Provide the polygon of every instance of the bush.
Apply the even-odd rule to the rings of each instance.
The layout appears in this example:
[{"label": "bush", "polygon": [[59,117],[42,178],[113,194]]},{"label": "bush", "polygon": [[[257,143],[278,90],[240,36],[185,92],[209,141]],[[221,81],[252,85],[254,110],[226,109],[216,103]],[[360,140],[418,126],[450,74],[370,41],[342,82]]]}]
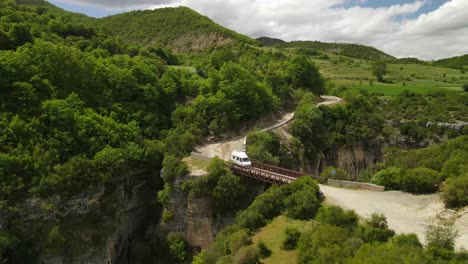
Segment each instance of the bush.
[{"label": "bush", "polygon": [[468,92],[468,84],[464,84],[462,87],[464,91],[464,92]]},{"label": "bush", "polygon": [[442,198],[446,206],[452,208],[456,208],[463,207],[468,205],[468,173],[465,173],[465,175],[459,177],[451,178],[447,179],[446,181],[442,186]]},{"label": "bush", "polygon": [[63,248],[63,243],[65,242],[65,238],[62,234],[59,226],[54,226],[50,231],[48,235],[47,244],[47,249],[52,252],[56,252]]},{"label": "bush", "polygon": [[400,187],[403,170],[399,168],[395,167],[389,167],[389,168],[382,170],[377,173],[372,177],[371,182],[375,184],[384,186],[389,190],[395,189],[399,189]]},{"label": "bush", "polygon": [[170,232],[167,237],[167,240],[169,248],[170,253],[175,259],[179,261],[183,261],[186,260],[188,254],[187,254],[185,242],[183,235],[179,232]]},{"label": "bush", "polygon": [[268,258],[270,255],[271,257],[272,252],[261,239],[258,243],[258,245],[259,255],[261,259]]},{"label": "bush", "polygon": [[284,214],[289,217],[295,219],[307,220],[313,218],[321,204],[320,192],[318,186],[314,180],[310,177],[303,177],[289,184],[282,187],[283,195],[284,195],[283,202]]},{"label": "bush", "polygon": [[165,181],[165,182],[172,183],[175,179],[176,177],[180,177],[186,175],[188,172],[188,168],[185,162],[182,162],[181,159],[171,155],[167,155],[164,157],[163,164],[163,177]]},{"label": "bush", "polygon": [[386,217],[383,214],[375,213],[371,215],[371,218],[367,220],[361,231],[363,240],[368,243],[373,242],[385,242],[395,235],[394,231],[388,228]]},{"label": "bush", "polygon": [[232,262],[228,262],[228,263],[239,264],[260,264],[260,255],[258,249],[252,246],[247,246],[249,247],[244,247],[240,249],[236,252],[232,258]]},{"label": "bush", "polygon": [[458,235],[457,231],[453,228],[453,223],[445,221],[441,221],[432,224],[427,227],[426,231],[426,235],[427,247],[430,248],[432,247],[435,248],[445,249],[453,252],[455,244],[455,240]]},{"label": "bush", "polygon": [[242,194],[245,190],[244,186],[241,184],[239,176],[236,176],[231,173],[228,174],[219,178],[216,186],[213,191],[213,202],[215,206],[215,210],[219,212],[226,212],[236,208],[238,205],[241,198]]},{"label": "bush", "polygon": [[347,178],[347,174],[345,170],[339,168],[335,168],[331,166],[328,166],[320,175],[321,177],[325,179],[344,180],[348,179]]},{"label": "bush", "polygon": [[157,199],[163,206],[167,206],[170,200],[170,196],[172,191],[172,187],[168,184],[167,183],[164,185],[164,189],[159,191],[157,194]]},{"label": "bush", "polygon": [[438,187],[440,183],[440,175],[437,171],[427,168],[420,167],[415,169],[409,170],[402,179],[402,189],[409,192],[418,193],[429,193],[437,191]]},{"label": "bush", "polygon": [[332,205],[333,206],[322,206],[318,211],[316,219],[321,223],[328,224],[341,227],[346,228],[350,230],[354,229],[358,223],[358,217],[354,211],[344,211],[341,207]]},{"label": "bush", "polygon": [[241,247],[246,246],[252,243],[248,231],[244,229],[238,231],[233,233],[229,236],[228,243],[228,248],[230,253],[232,254],[238,251]]},{"label": "bush", "polygon": [[296,228],[287,227],[285,230],[285,240],[283,241],[282,248],[283,249],[288,251],[295,250],[297,246],[297,244],[301,235],[300,231]]},{"label": "bush", "polygon": [[236,221],[239,226],[246,228],[250,230],[255,230],[265,225],[266,221],[262,215],[257,211],[249,208],[239,213],[236,217]]}]

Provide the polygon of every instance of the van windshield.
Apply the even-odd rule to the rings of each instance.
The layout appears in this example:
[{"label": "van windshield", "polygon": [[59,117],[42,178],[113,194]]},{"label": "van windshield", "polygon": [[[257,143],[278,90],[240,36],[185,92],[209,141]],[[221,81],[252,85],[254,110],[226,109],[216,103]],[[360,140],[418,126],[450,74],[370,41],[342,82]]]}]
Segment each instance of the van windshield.
[{"label": "van windshield", "polygon": [[244,162],[248,162],[251,161],[247,158],[242,158],[241,161]]}]

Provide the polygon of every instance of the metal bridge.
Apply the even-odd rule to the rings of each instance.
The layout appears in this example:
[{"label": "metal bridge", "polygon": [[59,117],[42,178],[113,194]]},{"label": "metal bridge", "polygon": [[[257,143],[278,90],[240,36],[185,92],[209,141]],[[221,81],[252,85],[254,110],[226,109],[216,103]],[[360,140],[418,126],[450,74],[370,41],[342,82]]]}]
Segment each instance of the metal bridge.
[{"label": "metal bridge", "polygon": [[301,177],[306,175],[303,173],[270,165],[252,161],[252,166],[247,167],[234,164],[231,165],[231,170],[236,174],[256,179],[261,181],[280,185],[284,184],[288,184]]}]

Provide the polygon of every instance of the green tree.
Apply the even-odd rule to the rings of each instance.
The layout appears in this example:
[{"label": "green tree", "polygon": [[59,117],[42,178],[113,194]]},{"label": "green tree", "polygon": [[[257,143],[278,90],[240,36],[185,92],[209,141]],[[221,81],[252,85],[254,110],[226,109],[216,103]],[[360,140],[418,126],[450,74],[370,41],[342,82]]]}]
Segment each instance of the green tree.
[{"label": "green tree", "polygon": [[243,185],[242,185],[240,181],[240,177],[234,175],[230,173],[226,175],[221,177],[220,177],[215,188],[213,190],[213,198],[216,210],[225,213],[230,210],[235,209],[238,205],[243,193],[245,189]]},{"label": "green tree", "polygon": [[291,80],[291,82],[294,88],[303,88],[311,91],[315,94],[320,95],[324,94],[325,83],[316,66],[305,56],[295,56],[291,61],[288,66],[287,70],[287,74]]},{"label": "green tree", "polygon": [[395,167],[390,167],[380,171],[373,176],[371,180],[371,182],[375,184],[385,186],[387,190],[388,189],[390,190],[395,189],[399,189],[401,185],[402,178],[404,173],[402,169]]},{"label": "green tree", "polygon": [[65,241],[65,237],[62,234],[59,226],[54,226],[49,232],[47,242],[47,249],[51,251],[52,252],[56,252],[61,249],[63,249],[63,245]]},{"label": "green tree", "polygon": [[388,228],[386,217],[382,214],[376,213],[371,214],[371,218],[366,221],[365,225],[361,228],[361,232],[363,240],[368,243],[375,242],[385,242],[395,235],[394,231]]},{"label": "green tree", "polygon": [[419,167],[421,168],[412,169],[407,171],[402,179],[402,186],[403,190],[410,192],[419,193],[426,193],[435,192],[438,188],[438,186],[441,181],[439,172],[435,171],[431,169],[425,168]]},{"label": "green tree", "polygon": [[263,259],[270,257],[272,253],[271,249],[269,249],[265,243],[261,240],[260,240],[257,245],[258,246],[259,254],[260,258]]},{"label": "green tree", "polygon": [[167,240],[169,247],[170,254],[178,261],[182,261],[186,260],[188,255],[187,253],[186,246],[184,238],[182,234],[178,232],[170,232],[167,237]]},{"label": "green tree", "polygon": [[372,65],[372,73],[376,76],[378,81],[380,82],[384,82],[384,76],[387,72],[387,62],[383,60],[376,60]]},{"label": "green tree", "polygon": [[357,227],[358,223],[358,217],[354,211],[345,211],[340,207],[331,205],[329,206],[322,206],[318,211],[316,218],[320,223],[324,224],[328,224],[345,228],[352,230]]},{"label": "green tree", "polygon": [[447,179],[443,184],[441,189],[442,191],[442,198],[446,206],[452,208],[459,208],[468,205],[468,173],[466,173],[459,177],[451,178]]},{"label": "green tree", "polygon": [[285,234],[285,238],[282,244],[282,248],[287,251],[295,250],[297,246],[297,244],[301,235],[300,231],[297,228],[287,227],[284,232]]},{"label": "green tree", "polygon": [[345,180],[348,178],[347,174],[345,170],[339,168],[335,168],[331,166],[328,166],[319,176],[325,179],[344,180]]}]

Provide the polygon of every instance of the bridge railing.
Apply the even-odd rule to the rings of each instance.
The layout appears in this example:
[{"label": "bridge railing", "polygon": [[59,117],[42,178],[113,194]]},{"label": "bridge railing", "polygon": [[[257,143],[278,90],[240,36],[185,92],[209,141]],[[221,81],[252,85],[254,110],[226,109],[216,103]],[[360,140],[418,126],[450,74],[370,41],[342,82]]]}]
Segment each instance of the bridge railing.
[{"label": "bridge railing", "polygon": [[305,174],[300,172],[283,168],[267,164],[261,163],[256,161],[252,161],[252,166],[258,168],[265,170],[292,177],[297,178],[304,176],[305,176]]}]

